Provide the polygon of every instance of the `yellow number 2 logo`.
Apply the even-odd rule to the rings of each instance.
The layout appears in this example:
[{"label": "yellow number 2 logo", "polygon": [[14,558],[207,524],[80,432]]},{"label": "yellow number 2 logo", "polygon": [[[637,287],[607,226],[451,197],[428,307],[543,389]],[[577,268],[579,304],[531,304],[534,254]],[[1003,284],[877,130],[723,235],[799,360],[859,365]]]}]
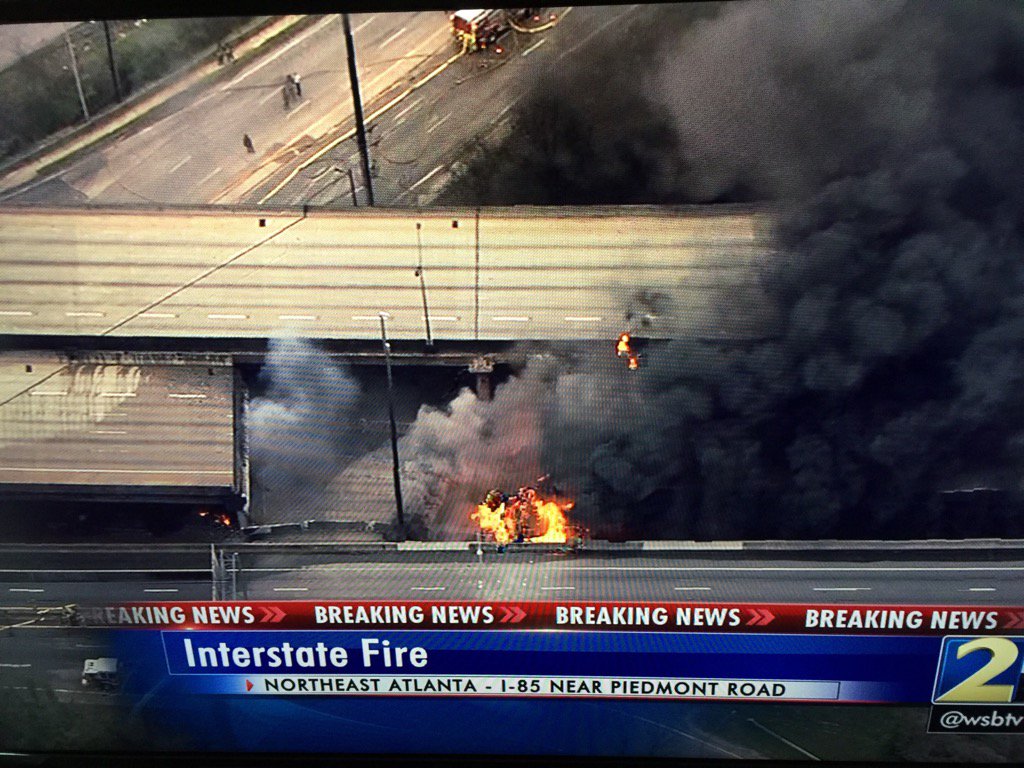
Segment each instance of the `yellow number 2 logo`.
[{"label": "yellow number 2 logo", "polygon": [[1011,684],[988,684],[991,680],[1011,667],[1017,660],[1019,653],[1017,645],[1009,639],[997,637],[981,637],[963,644],[957,650],[957,658],[962,659],[967,655],[979,650],[988,650],[992,656],[985,665],[941,696],[935,701],[945,703],[1011,703],[1015,686]]}]

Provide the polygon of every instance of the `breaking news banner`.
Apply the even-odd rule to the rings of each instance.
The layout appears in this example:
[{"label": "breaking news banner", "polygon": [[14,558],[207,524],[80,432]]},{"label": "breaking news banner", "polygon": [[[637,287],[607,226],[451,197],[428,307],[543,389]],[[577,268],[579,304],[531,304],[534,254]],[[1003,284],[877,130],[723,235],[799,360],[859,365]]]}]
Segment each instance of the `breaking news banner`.
[{"label": "breaking news banner", "polygon": [[[225,706],[258,722],[265,749],[294,749],[296,726],[323,749],[336,744],[308,723],[325,728],[352,717],[368,723],[390,722],[396,706],[415,718],[417,739],[459,720],[467,701],[483,707],[522,707],[523,718],[553,706],[587,719],[595,713],[577,708],[631,702],[631,707],[766,702],[781,704],[895,704],[930,708],[927,729],[935,733],[1024,733],[1024,687],[1020,682],[1024,652],[1024,607],[990,607],[602,602],[406,601],[134,602],[83,611],[80,618],[87,625],[114,628],[112,651],[127,667],[124,693],[203,734],[202,745],[236,749],[239,743],[213,726]],[[481,748],[472,732],[451,736],[467,751]],[[346,725],[347,739],[362,738]]]}]

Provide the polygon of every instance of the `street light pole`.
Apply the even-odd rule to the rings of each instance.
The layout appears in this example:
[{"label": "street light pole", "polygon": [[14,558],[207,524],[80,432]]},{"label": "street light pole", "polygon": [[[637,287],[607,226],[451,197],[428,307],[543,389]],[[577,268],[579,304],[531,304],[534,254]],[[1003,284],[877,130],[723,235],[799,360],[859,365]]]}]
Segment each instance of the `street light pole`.
[{"label": "street light pole", "polygon": [[367,188],[368,206],[374,206],[374,198],[369,155],[358,74],[352,30],[348,13],[343,13],[342,17],[347,51],[348,65],[356,124],[357,141],[361,157],[364,176]]},{"label": "street light pole", "polygon": [[388,406],[393,466],[393,477],[396,503],[397,521],[400,539],[405,539],[405,526],[403,500],[402,496],[395,412],[391,363],[390,346],[386,333],[386,312],[379,312],[382,341],[385,357],[387,376]]},{"label": "street light pole", "polygon": [[116,101],[122,102],[122,92],[119,77],[115,63],[111,37],[109,25],[109,21],[103,19],[102,23],[104,30],[108,55],[108,61],[112,79]]},{"label": "street light pole", "polygon": [[78,69],[77,61],[68,31],[64,29],[64,36],[70,57],[73,74],[85,121],[88,122],[90,117],[82,86],[80,75]]},{"label": "street light pole", "polygon": [[424,272],[421,230],[421,222],[416,222],[416,228],[418,255],[418,265],[415,273],[420,282],[426,333],[426,343],[427,347],[432,347],[433,343],[430,323]]}]

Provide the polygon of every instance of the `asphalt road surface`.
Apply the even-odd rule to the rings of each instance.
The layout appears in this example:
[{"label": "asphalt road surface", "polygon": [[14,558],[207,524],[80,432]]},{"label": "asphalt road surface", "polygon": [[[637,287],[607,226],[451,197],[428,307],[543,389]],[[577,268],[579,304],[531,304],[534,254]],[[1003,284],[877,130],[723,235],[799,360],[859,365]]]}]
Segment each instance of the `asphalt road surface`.
[{"label": "asphalt road surface", "polygon": [[231,487],[234,479],[233,376],[231,367],[190,366],[62,364],[55,356],[10,352],[0,355],[0,483],[29,484],[204,486]]},{"label": "asphalt road surface", "polygon": [[[88,154],[51,179],[9,199],[42,202],[50,200],[124,204],[224,202],[287,158],[292,158],[343,121],[351,120],[352,104],[340,15],[330,15],[225,77],[197,89],[183,108],[156,120],[143,120],[138,131]],[[452,42],[445,13],[439,11],[353,14],[352,25],[359,59],[363,100],[375,100],[426,63],[436,52],[450,52]],[[303,97],[284,108],[282,88],[289,73],[300,73]],[[242,139],[248,133],[256,151],[247,152]]]},{"label": "asphalt road surface", "polygon": [[713,206],[689,209],[507,209],[412,212],[358,210],[313,215],[195,212],[0,210],[0,334],[48,334],[126,337],[270,337],[284,332],[322,338],[379,339],[379,312],[389,313],[388,332],[393,338],[425,339],[428,316],[433,337],[446,340],[613,339],[625,329],[653,337],[695,336],[725,339],[763,337],[769,324],[760,307],[759,265],[766,256],[766,216],[741,209]]},{"label": "asphalt road surface", "polygon": [[[80,204],[237,204],[341,206],[368,202],[354,135],[354,122],[340,18],[331,14],[223,78],[201,85],[163,110],[161,116],[144,119],[133,133],[86,154],[81,160],[5,198],[17,202]],[[656,10],[637,4],[623,7],[551,7],[530,33],[512,32],[502,40],[503,53],[486,52],[461,55],[450,33],[450,24],[444,12],[353,14],[352,21],[373,162],[374,191],[377,205],[427,205],[449,181],[478,142],[494,139],[509,129],[516,104],[555,71],[578,63],[581,48],[604,41],[612,50],[630,29]],[[285,106],[282,89],[287,73],[300,73],[304,95]],[[245,134],[253,140],[252,154],[242,145]]]},{"label": "asphalt road surface", "polygon": [[[632,26],[657,11],[649,5],[591,7],[554,7],[544,11],[556,15],[556,24],[532,22],[538,33],[511,33],[501,40],[503,53],[478,52],[457,58],[432,78],[410,89],[402,100],[391,105],[384,99],[367,110],[375,172],[374,193],[377,205],[429,205],[480,141],[498,140],[511,126],[517,105],[540,84],[564,67],[587,64],[579,58],[581,49],[588,44],[616,47]],[[344,207],[351,204],[351,187],[346,171],[353,168],[358,202],[365,203],[356,139],[352,135],[322,154],[322,150],[297,156],[294,162],[243,197],[234,198],[237,202]]]},{"label": "asphalt road surface", "polygon": [[[411,556],[405,561],[377,562],[367,557],[338,557],[335,562],[304,565],[302,556],[274,557],[242,555],[237,576],[238,597],[249,599],[635,600],[666,601],[927,604],[964,605],[1024,605],[1024,562],[880,561],[872,563],[812,560],[730,559],[681,555],[673,558],[636,558],[519,553],[487,554],[478,563],[475,557],[435,559]],[[0,606],[99,604],[128,600],[209,600],[213,588],[208,569],[192,560],[177,567],[164,562],[158,567],[114,563],[77,568],[71,560],[59,568],[24,565],[0,569]]]}]

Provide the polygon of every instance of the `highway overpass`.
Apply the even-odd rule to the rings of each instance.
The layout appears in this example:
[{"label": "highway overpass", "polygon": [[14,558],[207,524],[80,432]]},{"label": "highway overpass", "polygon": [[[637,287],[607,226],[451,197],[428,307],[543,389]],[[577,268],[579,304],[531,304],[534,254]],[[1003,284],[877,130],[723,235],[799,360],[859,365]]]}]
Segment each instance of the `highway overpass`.
[{"label": "highway overpass", "polygon": [[238,448],[242,443],[240,411],[242,391],[237,386],[232,365],[107,365],[70,362],[56,354],[0,353],[0,505],[0,509],[27,500],[63,503],[74,501],[207,505],[239,510],[247,497],[248,465],[246,453]]},{"label": "highway overpass", "polygon": [[764,337],[771,322],[760,309],[759,269],[770,256],[767,214],[746,207],[712,206],[687,208],[552,208],[311,211],[72,209],[2,208],[0,217],[0,338],[34,337],[51,349],[72,336],[108,339],[264,339],[287,333],[322,339],[379,340],[379,312],[388,313],[388,335],[397,340],[426,340],[428,319],[433,340],[482,343],[533,340],[610,340],[626,329],[651,338],[690,337],[737,340]]}]

